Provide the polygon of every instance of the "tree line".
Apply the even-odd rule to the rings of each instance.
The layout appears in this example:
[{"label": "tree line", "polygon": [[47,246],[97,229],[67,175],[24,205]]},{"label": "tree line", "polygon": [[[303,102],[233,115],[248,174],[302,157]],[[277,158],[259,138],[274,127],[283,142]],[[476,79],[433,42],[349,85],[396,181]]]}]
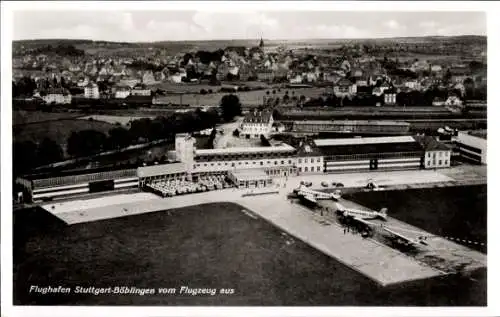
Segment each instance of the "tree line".
[{"label": "tree line", "polygon": [[[212,127],[219,122],[219,116],[217,110],[203,111],[198,110],[188,113],[176,113],[169,116],[160,116],[153,119],[147,118],[133,120],[128,128],[121,126],[114,127],[106,133],[92,129],[72,132],[66,142],[66,152],[68,156],[74,158],[91,156],[101,152],[125,148],[131,145],[165,139],[173,141],[175,133],[193,132]],[[33,168],[61,161],[65,158],[61,145],[50,139],[46,138],[38,144],[32,141],[14,141],[13,148],[14,176],[29,173]]]}]

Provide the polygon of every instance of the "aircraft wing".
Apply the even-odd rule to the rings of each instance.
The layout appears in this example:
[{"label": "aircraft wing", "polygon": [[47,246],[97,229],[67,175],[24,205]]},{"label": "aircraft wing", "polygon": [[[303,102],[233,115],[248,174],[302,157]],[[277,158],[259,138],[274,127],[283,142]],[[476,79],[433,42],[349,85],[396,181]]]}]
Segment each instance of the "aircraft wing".
[{"label": "aircraft wing", "polygon": [[300,196],[304,197],[302,198],[308,201],[313,203],[317,203],[317,202],[313,195],[307,194],[303,195]]},{"label": "aircraft wing", "polygon": [[384,227],[383,229],[387,232],[394,236],[401,239],[410,244],[415,245],[422,244],[426,244],[425,242],[416,240],[403,235],[399,233]]},{"label": "aircraft wing", "polygon": [[364,224],[368,226],[372,226],[375,224],[373,223],[372,223],[363,219],[364,218],[357,217],[353,217],[354,220]]}]

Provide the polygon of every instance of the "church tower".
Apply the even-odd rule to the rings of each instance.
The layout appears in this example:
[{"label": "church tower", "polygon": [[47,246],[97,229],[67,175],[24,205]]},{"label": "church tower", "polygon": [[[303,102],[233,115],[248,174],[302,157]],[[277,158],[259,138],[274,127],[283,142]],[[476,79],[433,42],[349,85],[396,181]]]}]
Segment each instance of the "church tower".
[{"label": "church tower", "polygon": [[264,42],[262,38],[262,36],[259,44],[259,48],[262,49],[264,48]]}]

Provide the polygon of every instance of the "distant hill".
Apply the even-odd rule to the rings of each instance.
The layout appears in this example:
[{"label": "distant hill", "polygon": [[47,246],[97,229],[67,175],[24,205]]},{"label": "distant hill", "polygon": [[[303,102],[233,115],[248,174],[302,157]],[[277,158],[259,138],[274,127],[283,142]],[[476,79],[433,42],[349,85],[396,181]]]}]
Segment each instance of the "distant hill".
[{"label": "distant hill", "polygon": [[[141,49],[164,49],[173,54],[181,52],[202,50],[213,51],[221,48],[232,47],[250,47],[257,46],[261,39],[210,40],[200,41],[168,41],[146,42],[126,42],[98,41],[74,39],[34,39],[32,40],[23,40],[13,41],[13,52],[19,52],[27,50],[32,50],[49,45],[55,47],[61,45],[65,46],[70,45],[89,54],[112,52],[114,53],[118,52],[125,53],[131,50],[137,53]],[[476,45],[481,46],[487,43],[487,36],[466,35],[461,36],[436,36],[414,37],[401,37],[369,39],[300,39],[294,40],[264,39],[265,47],[272,47],[283,45],[296,48],[303,47],[329,47],[347,44],[377,44],[382,45],[395,43],[414,44],[421,44],[438,43],[447,44]]]}]

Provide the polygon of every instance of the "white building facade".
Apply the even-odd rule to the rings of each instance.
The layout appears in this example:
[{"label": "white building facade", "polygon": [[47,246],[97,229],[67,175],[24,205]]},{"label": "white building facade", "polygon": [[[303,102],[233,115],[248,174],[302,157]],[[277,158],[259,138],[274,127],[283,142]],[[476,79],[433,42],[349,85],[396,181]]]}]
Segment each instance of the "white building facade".
[{"label": "white building facade", "polygon": [[477,135],[473,135],[469,132],[458,132],[456,143],[458,151],[462,157],[479,164],[487,164],[487,142],[486,138]]},{"label": "white building facade", "polygon": [[99,90],[97,84],[93,83],[89,83],[84,89],[84,94],[85,98],[92,99],[99,99],[100,95],[99,94]]},{"label": "white building facade", "polygon": [[255,138],[260,137],[260,135],[268,136],[272,130],[272,126],[274,121],[271,113],[265,112],[255,112],[247,114],[241,126],[241,130],[240,136],[248,138]]}]

